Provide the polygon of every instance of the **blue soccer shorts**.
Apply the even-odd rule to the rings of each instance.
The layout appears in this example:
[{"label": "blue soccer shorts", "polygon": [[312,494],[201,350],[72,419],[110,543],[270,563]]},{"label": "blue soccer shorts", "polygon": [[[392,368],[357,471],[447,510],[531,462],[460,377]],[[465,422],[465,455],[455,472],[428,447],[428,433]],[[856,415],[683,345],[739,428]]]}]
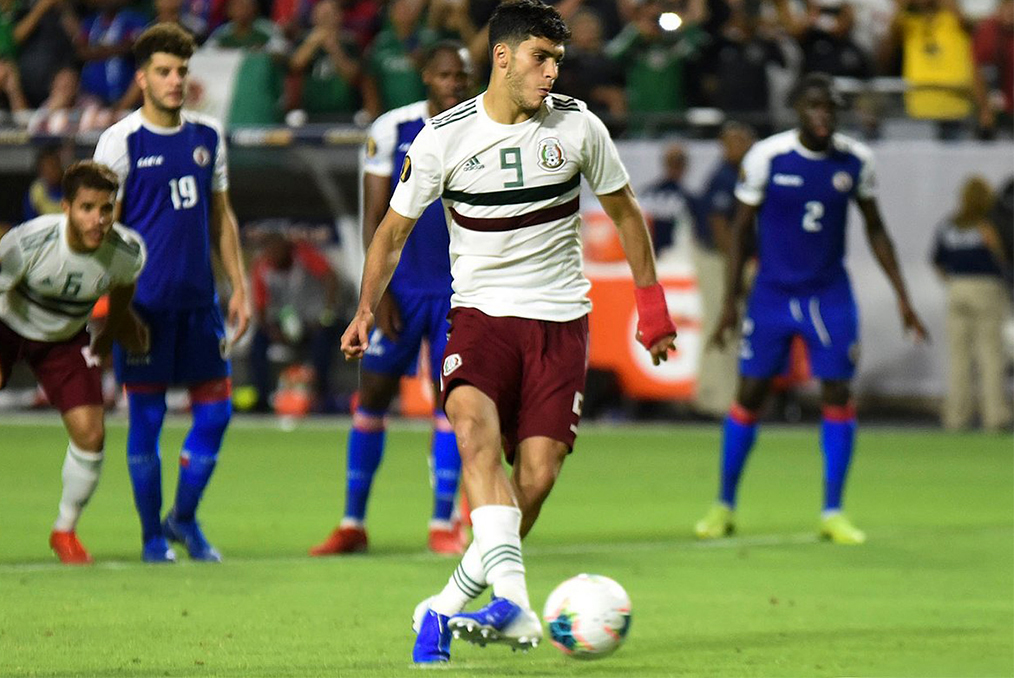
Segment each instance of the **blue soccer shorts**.
[{"label": "blue soccer shorts", "polygon": [[424,337],[429,345],[431,378],[435,380],[439,376],[449,328],[447,317],[450,310],[450,297],[442,295],[417,295],[397,294],[395,298],[399,308],[403,327],[395,342],[374,327],[368,348],[362,362],[362,370],[393,376],[416,375],[418,355]]},{"label": "blue soccer shorts", "polygon": [[740,371],[743,376],[757,378],[770,378],[782,373],[786,370],[791,342],[794,336],[801,336],[806,343],[813,374],[823,380],[850,380],[854,375],[859,354],[858,331],[858,312],[848,279],[828,286],[814,293],[791,294],[762,285],[756,285],[751,295],[743,324],[740,351]]},{"label": "blue soccer shorts", "polygon": [[147,354],[132,354],[114,344],[114,366],[118,381],[123,384],[194,384],[230,376],[230,364],[226,357],[227,341],[222,313],[216,305],[193,309],[152,309],[134,305],[136,312],[148,325],[150,332],[150,348]]}]

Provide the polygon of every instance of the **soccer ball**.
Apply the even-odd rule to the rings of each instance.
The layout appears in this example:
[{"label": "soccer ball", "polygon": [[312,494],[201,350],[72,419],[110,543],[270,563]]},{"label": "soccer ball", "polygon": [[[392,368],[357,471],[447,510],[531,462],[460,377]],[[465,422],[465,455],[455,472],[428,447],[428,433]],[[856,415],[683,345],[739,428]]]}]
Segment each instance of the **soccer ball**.
[{"label": "soccer ball", "polygon": [[546,601],[543,617],[548,625],[551,642],[561,651],[574,658],[589,659],[603,657],[615,651],[623,642],[630,628],[631,616],[631,604],[628,594],[617,582],[605,576],[586,574],[580,574],[565,581],[555,588]]}]

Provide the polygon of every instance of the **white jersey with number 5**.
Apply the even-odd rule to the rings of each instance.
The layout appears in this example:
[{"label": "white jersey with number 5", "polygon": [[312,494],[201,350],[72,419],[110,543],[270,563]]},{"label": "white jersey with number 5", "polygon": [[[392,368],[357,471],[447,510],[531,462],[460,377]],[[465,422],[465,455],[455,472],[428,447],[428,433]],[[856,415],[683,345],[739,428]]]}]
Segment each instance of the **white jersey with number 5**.
[{"label": "white jersey with number 5", "polygon": [[591,283],[583,276],[579,209],[580,181],[582,174],[596,195],[616,192],[630,181],[604,124],[579,100],[551,94],[536,115],[524,122],[505,126],[488,118],[481,94],[428,121],[411,146],[390,204],[395,213],[416,219],[435,198],[442,198],[450,231],[450,253],[453,282],[452,307],[473,307],[490,316],[511,316],[550,321],[569,321],[587,314],[592,307],[586,295]]},{"label": "white jersey with number 5", "polygon": [[0,320],[21,336],[32,340],[54,342],[71,338],[85,326],[96,301],[114,287],[131,285],[138,277],[147,258],[143,239],[134,231],[116,223],[100,248],[90,253],[80,253],[71,249],[67,240],[67,217],[61,214],[41,216],[11,230],[0,239]]}]

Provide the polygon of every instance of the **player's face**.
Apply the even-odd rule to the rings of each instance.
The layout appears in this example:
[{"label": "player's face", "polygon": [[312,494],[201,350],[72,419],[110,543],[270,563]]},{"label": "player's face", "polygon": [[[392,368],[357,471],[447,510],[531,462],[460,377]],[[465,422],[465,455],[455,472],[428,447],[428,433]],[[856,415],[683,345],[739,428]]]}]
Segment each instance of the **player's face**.
[{"label": "player's face", "polygon": [[423,72],[423,80],[428,89],[429,99],[438,111],[444,111],[462,102],[467,95],[470,72],[467,68],[461,56],[449,50],[441,50],[431,61]]},{"label": "player's face", "polygon": [[72,201],[62,200],[62,207],[68,218],[68,240],[73,250],[91,252],[99,248],[112,228],[115,192],[83,187],[78,189]]},{"label": "player's face", "polygon": [[836,108],[829,92],[822,88],[812,87],[803,93],[797,105],[797,110],[800,120],[800,126],[804,134],[809,138],[817,142],[827,142],[836,129]]},{"label": "player's face", "polygon": [[516,49],[510,51],[509,61],[505,77],[505,81],[512,100],[522,111],[533,112],[539,108],[551,91],[559,72],[559,67],[564,55],[564,46],[541,37],[531,37],[519,44]]},{"label": "player's face", "polygon": [[142,90],[146,105],[150,105],[162,112],[177,113],[183,108],[188,74],[188,60],[168,53],[156,52],[146,67],[139,71],[138,83]]}]

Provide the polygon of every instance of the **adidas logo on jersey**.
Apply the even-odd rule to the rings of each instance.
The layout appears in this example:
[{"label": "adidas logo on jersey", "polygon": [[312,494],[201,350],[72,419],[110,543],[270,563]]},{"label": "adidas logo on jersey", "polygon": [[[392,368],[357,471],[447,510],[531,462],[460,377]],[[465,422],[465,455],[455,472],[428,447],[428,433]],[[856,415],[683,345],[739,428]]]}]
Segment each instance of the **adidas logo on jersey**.
[{"label": "adidas logo on jersey", "polygon": [[151,156],[147,156],[139,158],[136,165],[137,168],[144,168],[160,166],[164,163],[164,156],[160,155],[155,155]]},{"label": "adidas logo on jersey", "polygon": [[462,167],[463,171],[471,171],[478,170],[484,168],[484,166],[474,154]]}]

